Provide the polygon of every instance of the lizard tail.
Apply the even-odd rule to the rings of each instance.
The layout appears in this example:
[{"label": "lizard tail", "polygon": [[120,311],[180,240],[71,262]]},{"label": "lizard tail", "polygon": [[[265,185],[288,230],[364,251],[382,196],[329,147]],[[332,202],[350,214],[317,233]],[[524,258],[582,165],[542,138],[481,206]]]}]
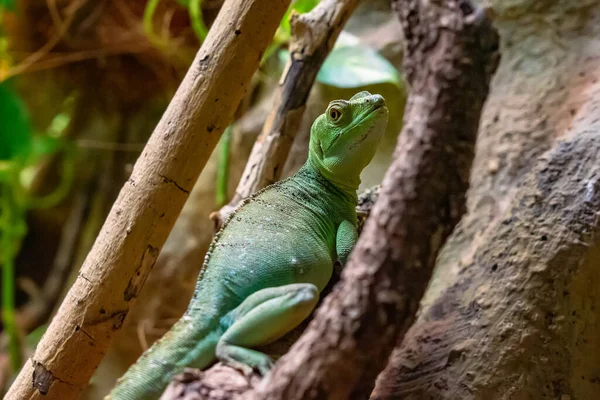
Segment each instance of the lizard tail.
[{"label": "lizard tail", "polygon": [[215,360],[215,349],[219,338],[222,334],[218,328],[218,323],[211,319],[193,319],[185,314],[163,337],[153,344],[119,380],[105,400],[155,400],[159,398],[173,378],[187,367],[204,369]]}]

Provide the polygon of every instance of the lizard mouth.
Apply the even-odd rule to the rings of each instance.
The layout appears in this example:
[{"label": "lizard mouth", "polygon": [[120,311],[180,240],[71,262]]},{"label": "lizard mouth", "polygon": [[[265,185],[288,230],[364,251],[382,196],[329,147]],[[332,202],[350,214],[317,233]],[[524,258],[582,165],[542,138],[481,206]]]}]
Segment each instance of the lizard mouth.
[{"label": "lizard mouth", "polygon": [[371,105],[360,114],[354,123],[348,127],[351,131],[355,126],[362,123],[373,115],[374,113],[382,108],[385,108],[386,104],[385,100],[382,96],[378,95],[372,95],[365,101]]}]

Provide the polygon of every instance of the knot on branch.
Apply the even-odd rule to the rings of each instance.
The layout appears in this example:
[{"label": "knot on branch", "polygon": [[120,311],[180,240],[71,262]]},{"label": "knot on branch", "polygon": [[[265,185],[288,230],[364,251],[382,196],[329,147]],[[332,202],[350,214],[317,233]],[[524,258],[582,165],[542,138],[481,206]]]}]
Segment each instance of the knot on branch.
[{"label": "knot on branch", "polygon": [[293,11],[290,17],[291,37],[289,47],[291,53],[299,53],[305,56],[310,56],[324,47],[328,49],[332,49],[339,32],[358,2],[354,0],[338,1],[340,0],[322,0],[314,9],[307,13],[299,14]]},{"label": "knot on branch", "polygon": [[291,39],[289,44],[291,53],[299,52],[304,54],[304,47],[309,46],[312,41],[312,37],[312,23],[308,20],[309,18],[304,14],[300,14],[293,10],[290,16]]}]

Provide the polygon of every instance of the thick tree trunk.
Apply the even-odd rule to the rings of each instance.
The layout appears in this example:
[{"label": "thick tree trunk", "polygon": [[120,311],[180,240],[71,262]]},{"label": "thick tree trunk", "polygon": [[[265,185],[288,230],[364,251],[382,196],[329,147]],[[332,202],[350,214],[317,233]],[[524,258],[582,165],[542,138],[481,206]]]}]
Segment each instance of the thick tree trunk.
[{"label": "thick tree trunk", "polygon": [[598,68],[599,1],[572,2],[542,2],[532,9],[527,2],[496,2],[496,24],[501,32],[503,61],[495,78],[482,121],[468,202],[468,212],[440,255],[434,277],[423,301],[419,317],[391,358],[385,371],[379,377],[373,399],[600,399],[600,323],[596,315],[600,305],[599,234],[600,188],[600,119],[600,72]]}]

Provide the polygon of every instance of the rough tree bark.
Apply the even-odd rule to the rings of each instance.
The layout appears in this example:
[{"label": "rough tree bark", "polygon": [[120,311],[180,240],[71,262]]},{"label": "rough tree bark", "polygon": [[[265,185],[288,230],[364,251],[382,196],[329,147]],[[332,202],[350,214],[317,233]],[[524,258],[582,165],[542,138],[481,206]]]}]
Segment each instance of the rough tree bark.
[{"label": "rough tree bark", "polygon": [[344,25],[358,4],[359,0],[323,0],[311,11],[305,14],[293,14],[290,22],[292,31],[290,43],[290,56],[278,88],[273,98],[273,109],[267,117],[261,133],[256,142],[232,200],[217,212],[211,214],[216,231],[227,217],[237,206],[240,201],[261,189],[279,180],[290,149],[300,126],[309,94],[321,66],[332,48]]},{"label": "rough tree bark", "polygon": [[439,249],[462,215],[481,109],[487,95],[488,85],[497,63],[498,38],[483,9],[474,9],[469,2],[449,0],[437,3],[415,0],[402,2],[398,10],[406,39],[405,70],[411,89],[404,118],[405,124],[396,149],[393,162],[384,179],[378,200],[342,275],[342,280],[325,300],[304,334],[253,392],[247,393],[248,398],[272,399],[361,398],[368,396],[378,372],[383,368],[398,336],[402,337],[412,322],[420,299],[426,287]]},{"label": "rough tree bark", "polygon": [[600,324],[596,313],[600,307],[599,234],[600,190],[599,186],[600,74],[598,67],[599,1],[541,2],[532,8],[528,1],[495,2],[496,22],[503,39],[503,61],[497,74],[483,117],[468,202],[469,210],[441,253],[434,278],[423,302],[419,317],[379,378],[373,397],[377,399],[548,399],[575,400],[600,398]]},{"label": "rough tree bark", "polygon": [[115,203],[97,240],[82,267],[79,275],[32,357],[27,361],[5,399],[74,399],[85,386],[102,358],[114,334],[120,327],[154,263],[192,187],[244,94],[247,86],[290,1],[229,0],[224,5],[212,29],[172,101],[155,130]]}]

